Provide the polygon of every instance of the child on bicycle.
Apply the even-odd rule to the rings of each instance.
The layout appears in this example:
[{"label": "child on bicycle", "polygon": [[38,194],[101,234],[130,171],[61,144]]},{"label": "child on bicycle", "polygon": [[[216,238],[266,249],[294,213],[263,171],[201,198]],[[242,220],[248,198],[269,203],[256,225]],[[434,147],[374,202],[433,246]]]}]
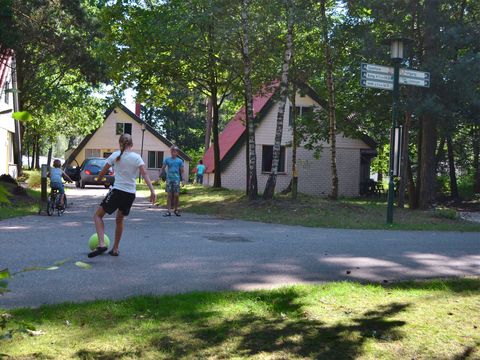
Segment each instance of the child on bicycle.
[{"label": "child on bicycle", "polygon": [[62,178],[69,182],[73,181],[61,168],[61,162],[59,159],[55,159],[53,163],[53,169],[52,167],[47,175],[50,179],[50,185],[52,190],[58,190],[60,194],[60,202],[59,206],[63,208],[64,204],[65,193],[64,189],[64,185],[62,181]]},{"label": "child on bicycle", "polygon": [[97,256],[107,251],[104,240],[104,215],[116,212],[116,220],[115,241],[113,246],[109,253],[112,256],[119,256],[119,245],[124,228],[124,218],[128,216],[136,195],[136,180],[138,172],[142,175],[146,183],[150,190],[150,202],[154,204],[156,199],[156,195],[152,184],[148,174],[145,168],[145,163],[140,155],[132,151],[133,143],[131,135],[127,134],[122,134],[119,139],[119,144],[120,150],[111,154],[98,176],[99,181],[103,178],[110,168],[113,167],[115,171],[115,181],[112,189],[110,190],[97,209],[94,215],[94,220],[99,243],[98,247],[88,254],[89,258]]}]

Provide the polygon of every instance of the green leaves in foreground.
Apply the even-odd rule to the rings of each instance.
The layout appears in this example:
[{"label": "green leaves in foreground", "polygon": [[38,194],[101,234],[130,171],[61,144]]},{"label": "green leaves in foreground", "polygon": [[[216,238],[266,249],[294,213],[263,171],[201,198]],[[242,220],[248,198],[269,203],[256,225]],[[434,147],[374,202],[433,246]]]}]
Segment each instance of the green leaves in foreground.
[{"label": "green leaves in foreground", "polygon": [[0,295],[8,291],[7,286],[8,286],[8,282],[6,279],[10,278],[10,273],[8,269],[2,269],[4,270],[0,270]]},{"label": "green leaves in foreground", "polygon": [[12,116],[15,120],[23,122],[27,122],[31,121],[33,117],[32,116],[28,111],[20,111],[18,112],[14,112],[12,115]]},{"label": "green leaves in foreground", "polygon": [[75,261],[75,265],[81,268],[86,269],[90,269],[92,268],[91,264],[86,263],[81,261],[77,261],[76,263]]},{"label": "green leaves in foreground", "polygon": [[31,266],[33,267],[28,267],[21,270],[20,272],[25,272],[42,270],[46,270],[50,271],[59,269],[59,267],[57,266]]}]

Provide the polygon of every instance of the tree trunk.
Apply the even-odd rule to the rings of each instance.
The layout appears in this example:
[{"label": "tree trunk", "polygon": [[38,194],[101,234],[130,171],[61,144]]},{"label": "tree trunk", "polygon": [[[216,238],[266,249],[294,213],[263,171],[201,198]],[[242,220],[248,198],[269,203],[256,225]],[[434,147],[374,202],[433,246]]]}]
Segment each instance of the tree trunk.
[{"label": "tree trunk", "polygon": [[212,92],[212,127],[213,140],[214,152],[214,169],[215,167],[214,176],[214,181],[213,188],[221,188],[222,184],[221,183],[221,170],[222,172],[221,165],[220,155],[219,134],[219,109],[217,95],[217,91],[215,88]]},{"label": "tree trunk", "polygon": [[50,168],[51,166],[52,156],[53,148],[51,145],[48,150],[47,161],[47,167]]},{"label": "tree trunk", "polygon": [[[244,93],[244,98],[245,120],[246,134],[245,151],[246,149],[245,156],[246,154],[245,161],[246,176],[245,187],[245,193],[248,197],[249,193],[249,189],[250,169],[250,163],[249,150],[250,138],[248,128],[249,130],[249,122],[247,114],[246,116],[247,102],[248,102]],[[257,189],[257,196],[258,194],[258,187]]]},{"label": "tree trunk", "polygon": [[249,49],[249,25],[248,14],[249,0],[243,0],[241,13],[243,34],[243,46],[242,51],[243,58],[245,94],[245,111],[248,136],[248,146],[247,150],[248,160],[247,184],[248,188],[247,192],[250,200],[255,200],[258,196],[257,169],[256,149],[255,130],[253,107],[253,99],[251,77],[251,61]]},{"label": "tree trunk", "polygon": [[459,197],[457,181],[455,166],[454,160],[454,156],[453,145],[451,135],[447,135],[447,147],[448,157],[449,169],[450,185],[450,189],[451,195],[453,199],[458,199]]},{"label": "tree trunk", "polygon": [[[419,204],[420,208],[426,209],[432,206],[435,201],[436,189],[436,162],[435,156],[437,141],[437,125],[435,119],[428,113],[421,118],[422,140],[422,145],[420,149],[421,157]],[[425,20],[424,43],[424,62],[422,65],[428,68],[433,66],[437,56],[439,43],[438,38],[440,29],[438,25],[440,2],[437,0],[425,0],[424,7],[426,16]],[[436,94],[440,80],[438,73],[432,72],[432,86],[425,92],[432,96]]]},{"label": "tree trunk", "polygon": [[294,84],[292,94],[292,102],[291,107],[292,105],[291,117],[293,141],[292,142],[292,171],[291,190],[292,200],[297,200],[298,194],[298,181],[297,158],[298,139],[297,128],[297,122],[296,99],[297,88]]},{"label": "tree trunk", "polygon": [[35,166],[36,150],[36,136],[33,135],[32,138],[32,156],[31,161],[30,170],[34,170]]},{"label": "tree trunk", "polygon": [[444,160],[445,154],[445,143],[446,137],[444,136],[443,135],[440,139],[438,147],[436,154],[436,168],[438,172],[440,163],[441,162]]},{"label": "tree trunk", "polygon": [[411,125],[411,113],[405,113],[405,119],[403,129],[402,149],[401,160],[401,173],[398,190],[398,207],[403,209],[405,202],[405,192],[407,185],[408,180],[407,176],[407,172],[409,152],[409,133]]},{"label": "tree trunk", "polygon": [[338,197],[338,178],[336,162],[336,129],[335,106],[334,86],[333,75],[333,60],[330,51],[330,47],[326,11],[326,0],[321,0],[320,3],[322,22],[324,45],[324,49],[326,60],[327,83],[328,101],[329,134],[329,138],[331,155],[331,190],[330,197],[336,200]]},{"label": "tree trunk", "polygon": [[408,188],[409,198],[408,196],[409,204],[409,208],[412,209],[417,209],[418,207],[418,198],[415,193],[417,193],[413,176],[413,174],[410,160],[407,156],[407,167],[406,171],[407,171],[408,184]]},{"label": "tree trunk", "polygon": [[210,146],[211,142],[212,122],[212,102],[211,97],[208,97],[206,101],[206,116],[205,121],[206,119],[205,139],[205,151],[207,151]]},{"label": "tree trunk", "polygon": [[480,126],[477,125],[474,129],[473,134],[473,151],[474,157],[473,155],[474,167],[474,185],[473,192],[476,193],[480,193]]},{"label": "tree trunk", "polygon": [[420,176],[419,208],[423,209],[427,209],[432,206],[435,201],[436,195],[436,165],[435,161],[436,143],[436,125],[434,120],[429,115],[425,115],[422,119],[421,123],[422,131],[421,163]]},{"label": "tree trunk", "polygon": [[293,37],[294,16],[293,15],[293,4],[290,0],[287,5],[288,9],[286,44],[283,61],[280,88],[280,96],[278,102],[277,124],[276,128],[275,139],[273,150],[273,157],[271,171],[267,181],[263,195],[263,199],[272,199],[274,195],[280,157],[285,107],[288,94],[289,76],[289,70],[290,62],[292,57]]},{"label": "tree trunk", "polygon": [[36,138],[36,149],[35,164],[35,168],[36,170],[40,169],[40,140],[38,135]]}]

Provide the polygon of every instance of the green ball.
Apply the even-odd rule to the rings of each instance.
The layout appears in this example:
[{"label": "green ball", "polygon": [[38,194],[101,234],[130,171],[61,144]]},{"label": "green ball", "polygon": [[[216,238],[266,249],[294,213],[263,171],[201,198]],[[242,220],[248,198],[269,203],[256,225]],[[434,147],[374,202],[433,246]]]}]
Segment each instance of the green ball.
[{"label": "green ball", "polygon": [[[89,248],[93,251],[97,246],[98,248],[99,242],[97,233],[95,233],[90,237],[89,242]],[[109,247],[110,243],[110,241],[109,237],[105,234],[104,235],[104,241],[106,246]]]}]

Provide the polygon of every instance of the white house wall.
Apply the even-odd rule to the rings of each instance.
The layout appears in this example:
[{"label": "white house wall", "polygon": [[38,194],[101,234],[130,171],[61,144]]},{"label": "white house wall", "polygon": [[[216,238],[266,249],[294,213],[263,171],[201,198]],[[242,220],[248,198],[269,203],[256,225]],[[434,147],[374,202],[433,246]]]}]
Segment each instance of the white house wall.
[{"label": "white house wall", "polygon": [[[76,159],[80,165],[85,158],[85,149],[100,149],[102,158],[104,152],[113,152],[119,149],[118,142],[120,136],[116,134],[116,123],[132,123],[132,129],[133,151],[141,154],[142,134],[141,125],[136,121],[132,119],[129,115],[119,108],[115,108],[106,119],[103,124],[96,132],[80,152]],[[144,134],[143,154],[142,158],[148,167],[148,151],[162,151],[164,154],[164,159],[170,155],[170,147],[147,130]],[[152,180],[157,180],[159,177],[159,169],[147,169],[148,173]],[[188,179],[189,167],[189,162],[184,160],[185,164],[186,179]]]},{"label": "white house wall", "polygon": [[[15,133],[15,124],[12,117],[13,109],[13,94],[9,93],[5,94],[5,90],[2,86],[0,89],[0,113],[10,110],[12,112],[0,114],[0,174],[9,174],[15,177],[17,171],[14,159],[13,158],[13,137]],[[6,80],[4,84],[9,83],[10,88],[12,85],[11,69],[7,68]]]}]

